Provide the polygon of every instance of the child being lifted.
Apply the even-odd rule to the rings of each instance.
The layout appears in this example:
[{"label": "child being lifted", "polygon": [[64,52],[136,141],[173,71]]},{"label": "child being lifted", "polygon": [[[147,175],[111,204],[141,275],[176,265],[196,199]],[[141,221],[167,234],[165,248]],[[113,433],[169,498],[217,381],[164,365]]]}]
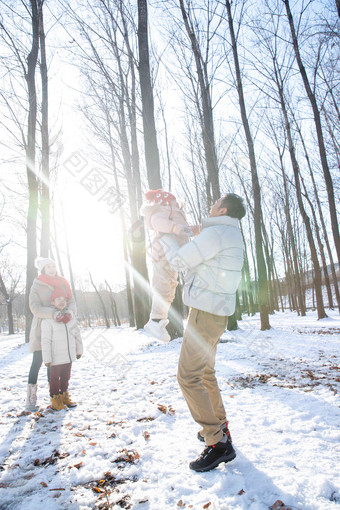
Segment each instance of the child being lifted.
[{"label": "child being lifted", "polygon": [[178,273],[170,267],[160,242],[161,237],[165,234],[175,234],[179,244],[181,246],[188,242],[188,236],[192,234],[183,211],[172,193],[159,190],[150,190],[144,195],[147,201],[141,208],[140,214],[145,217],[146,227],[150,230],[154,231],[155,235],[152,241],[152,246],[151,254],[153,265],[152,290],[153,288],[152,306],[150,315],[150,319],[143,329],[152,336],[162,341],[166,342],[170,342],[170,336],[166,329],[169,320],[167,319],[170,306],[175,296],[176,288],[178,284]]}]

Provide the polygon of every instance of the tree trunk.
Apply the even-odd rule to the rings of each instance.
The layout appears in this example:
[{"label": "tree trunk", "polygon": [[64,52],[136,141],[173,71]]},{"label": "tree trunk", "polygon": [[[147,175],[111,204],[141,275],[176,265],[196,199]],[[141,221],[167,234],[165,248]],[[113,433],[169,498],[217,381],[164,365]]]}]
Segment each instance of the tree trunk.
[{"label": "tree trunk", "polygon": [[321,319],[327,317],[324,307],[323,301],[321,284],[322,284],[320,265],[318,259],[312,230],[309,218],[305,210],[302,197],[300,182],[300,169],[295,154],[295,149],[291,132],[291,128],[286,107],[285,99],[283,94],[282,81],[279,74],[279,70],[274,61],[274,71],[276,75],[276,83],[277,83],[281,107],[285,123],[285,126],[288,140],[289,150],[294,176],[296,193],[299,208],[305,227],[310,249],[314,272],[315,291],[317,303],[318,319]]},{"label": "tree trunk", "polygon": [[32,314],[29,307],[29,294],[33,281],[37,274],[34,262],[37,255],[37,223],[38,201],[38,184],[36,174],[36,134],[37,112],[37,100],[36,93],[35,74],[39,49],[39,17],[37,4],[36,0],[30,0],[32,24],[32,47],[27,59],[27,73],[25,77],[28,89],[28,126],[26,152],[26,166],[28,186],[28,192],[29,200],[27,218],[27,253],[26,276],[25,310],[26,314],[25,335],[25,341],[29,342],[29,336],[32,320]]},{"label": "tree trunk", "polygon": [[46,58],[46,51],[44,26],[43,15],[43,4],[44,0],[38,0],[39,8],[39,33],[41,62],[40,63],[40,68],[42,88],[42,95],[41,114],[42,118],[41,123],[42,151],[42,158],[41,162],[42,170],[40,207],[41,213],[41,231],[40,254],[44,257],[48,257],[50,253],[50,203],[49,180],[49,139],[48,116],[48,72]]},{"label": "tree trunk", "polygon": [[55,209],[53,205],[55,201],[53,201],[51,205],[52,205],[52,215],[51,213],[52,218],[54,234],[53,240],[56,254],[56,258],[58,263],[59,271],[60,269],[60,274],[64,275],[60,252],[58,240],[58,236],[57,231],[55,219]]},{"label": "tree trunk", "polygon": [[160,163],[155,124],[153,91],[151,82],[148,37],[148,23],[147,0],[138,0],[138,37],[139,59],[139,72],[142,102],[142,110],[145,156],[148,181],[150,189],[158,189],[162,187],[160,172]]},{"label": "tree trunk", "polygon": [[301,181],[303,186],[306,199],[310,207],[314,223],[314,228],[317,241],[321,258],[323,271],[324,273],[324,278],[327,292],[329,309],[333,309],[334,305],[333,304],[333,300],[327,266],[325,254],[322,242],[320,235],[320,231],[319,226],[317,220],[315,209],[308,195],[308,192],[304,183],[302,176],[301,177]]},{"label": "tree trunk", "polygon": [[308,153],[307,148],[304,141],[301,130],[297,122],[293,111],[292,113],[295,124],[297,130],[303,147],[306,160],[309,171],[309,173],[313,186],[314,194],[316,201],[322,228],[323,236],[325,242],[330,263],[333,283],[335,293],[339,312],[340,312],[340,295],[338,282],[335,268],[333,256],[330,244],[327,230],[324,218],[324,216],[314,175],[310,160]]},{"label": "tree trunk", "polygon": [[[135,320],[137,329],[142,329],[148,319],[150,309],[148,271],[147,272],[144,222],[139,217],[139,210],[142,203],[142,198],[137,129],[136,85],[134,55],[131,48],[125,19],[125,15],[121,7],[120,10],[124,32],[124,39],[127,49],[128,55],[129,67],[131,74],[131,87],[129,91],[125,85],[125,77],[123,72],[119,53],[117,51],[117,63],[118,61],[121,88],[120,107],[121,112],[120,121],[120,130],[121,142],[125,168],[128,176],[128,191],[130,204],[131,216],[130,240],[133,288]],[[127,127],[125,120],[126,115],[125,110],[124,103],[121,99],[125,100],[127,106],[130,130],[131,150],[129,145]],[[153,141],[158,155],[156,132],[155,137]],[[152,119],[153,117],[153,103],[152,105]],[[151,88],[151,99],[153,100]]]},{"label": "tree trunk", "polygon": [[274,131],[275,140],[277,148],[279,155],[280,165],[283,182],[283,186],[285,199],[285,213],[287,224],[287,231],[292,250],[292,254],[294,269],[293,277],[294,281],[294,291],[297,296],[298,300],[298,308],[297,306],[298,315],[301,311],[301,316],[305,316],[306,312],[302,289],[297,256],[297,251],[296,244],[294,236],[291,216],[290,209],[288,188],[287,183],[287,178],[284,166],[283,158],[283,154],[280,150],[277,138]]},{"label": "tree trunk", "polygon": [[236,76],[237,84],[237,89],[241,114],[242,122],[246,137],[252,178],[252,187],[254,203],[254,224],[255,236],[256,258],[258,277],[258,297],[260,309],[261,325],[261,330],[270,329],[269,315],[267,272],[263,250],[261,226],[262,222],[262,217],[261,194],[257,170],[254,146],[247,115],[244,97],[236,40],[231,12],[231,5],[229,0],[225,0],[228,18],[229,30],[231,39]]},{"label": "tree trunk", "polygon": [[70,282],[74,298],[75,300],[76,298],[76,292],[74,279],[72,266],[68,240],[67,225],[65,219],[64,213],[64,209],[62,207],[62,213],[64,232],[66,250],[68,265],[69,272],[70,278]]},{"label": "tree trunk", "polygon": [[[123,207],[120,207],[120,217],[121,225],[123,236],[123,253],[125,270],[125,274],[126,288],[128,309],[129,321],[129,327],[136,327],[135,318],[134,307],[131,284],[130,267],[128,249],[128,235],[126,226],[125,215]],[[108,132],[109,138],[109,142],[111,157],[113,172],[115,183],[115,187],[118,195],[120,196],[121,194],[116,165],[115,156],[115,152],[112,139],[109,118],[107,117]]]},{"label": "tree trunk", "polygon": [[202,132],[208,178],[207,183],[208,191],[207,189],[208,206],[220,198],[219,172],[217,158],[214,132],[213,111],[210,93],[210,85],[208,81],[206,70],[206,62],[204,62],[198,40],[191,22],[186,11],[183,0],[179,0],[180,7],[184,23],[191,45],[192,51],[194,56],[201,98],[202,117],[201,121],[202,125]]},{"label": "tree trunk", "polygon": [[340,238],[336,207],[332,177],[329,168],[327,159],[322,127],[320,112],[318,108],[316,98],[311,88],[304,65],[301,58],[298,42],[293,20],[292,14],[290,9],[289,0],[284,0],[291,33],[294,50],[299,69],[304,85],[305,89],[313,111],[314,121],[316,129],[320,159],[326,185],[333,237],[338,259],[339,267],[340,265]]},{"label": "tree trunk", "polygon": [[9,335],[10,335],[14,334],[14,330],[13,311],[13,299],[9,294],[7,290],[1,274],[0,275],[0,291],[4,298],[6,302],[7,312]]},{"label": "tree trunk", "polygon": [[119,317],[118,312],[116,301],[113,296],[113,293],[111,287],[105,279],[105,283],[109,291],[109,295],[111,304],[111,307],[113,315],[114,325],[117,326],[121,326],[121,322]]},{"label": "tree trunk", "polygon": [[106,310],[104,302],[102,297],[96,286],[93,281],[91,273],[89,273],[90,280],[92,285],[93,286],[101,304],[104,317],[105,321],[106,327],[108,330],[110,328],[110,324],[108,319]]},{"label": "tree trunk", "polygon": [[[249,313],[253,316],[255,313],[255,308],[254,303],[252,285],[251,283],[250,272],[248,254],[246,247],[245,246],[244,255],[244,261],[243,270],[245,274],[246,286],[248,295],[249,305]],[[241,229],[244,245],[245,245],[243,230],[241,225]]]}]

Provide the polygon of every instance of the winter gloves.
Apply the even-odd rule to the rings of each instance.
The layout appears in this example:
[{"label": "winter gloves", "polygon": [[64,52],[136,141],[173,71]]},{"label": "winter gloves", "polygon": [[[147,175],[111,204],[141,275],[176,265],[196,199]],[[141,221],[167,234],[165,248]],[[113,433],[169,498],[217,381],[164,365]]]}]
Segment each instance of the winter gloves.
[{"label": "winter gloves", "polygon": [[59,311],[58,309],[54,315],[54,319],[58,322],[62,322],[65,324],[66,324],[71,320],[73,316],[71,312],[65,311]]}]

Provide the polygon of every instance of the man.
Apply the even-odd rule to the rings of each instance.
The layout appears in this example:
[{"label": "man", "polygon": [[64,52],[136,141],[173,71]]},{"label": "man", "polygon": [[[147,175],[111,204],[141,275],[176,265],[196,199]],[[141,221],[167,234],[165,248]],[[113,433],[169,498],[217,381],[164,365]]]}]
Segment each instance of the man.
[{"label": "man", "polygon": [[196,471],[209,471],[223,462],[229,462],[236,457],[226,419],[226,414],[215,375],[215,360],[217,345],[221,336],[226,329],[228,317],[235,312],[236,291],[240,282],[243,263],[243,240],[238,221],[245,216],[245,209],[242,198],[234,194],[228,194],[215,202],[210,210],[210,217],[202,221],[202,230],[192,241],[182,247],[178,246],[174,236],[164,235],[162,243],[168,262],[177,271],[186,271],[183,302],[191,308],[184,334],[178,366],[177,378],[193,418],[202,428],[197,437],[207,444],[199,458],[190,463],[190,468]]}]

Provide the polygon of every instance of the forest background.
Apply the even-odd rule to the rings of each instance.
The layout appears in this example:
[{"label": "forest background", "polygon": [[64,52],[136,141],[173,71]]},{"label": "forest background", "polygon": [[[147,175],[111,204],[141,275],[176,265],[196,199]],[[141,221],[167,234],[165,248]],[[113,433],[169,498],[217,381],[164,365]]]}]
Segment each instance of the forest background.
[{"label": "forest background", "polygon": [[[246,251],[235,316],[230,319],[228,328],[236,328],[243,314],[260,313],[262,330],[270,328],[270,315],[276,310],[290,309],[303,316],[309,307],[316,309],[320,319],[326,316],[326,307],[340,309],[339,282],[340,245],[338,219],[340,184],[340,153],[339,66],[340,6],[338,0],[303,1],[275,0],[247,1],[197,0],[141,1],[101,0],[96,1],[33,0],[17,2],[1,1],[0,30],[1,185],[0,192],[0,331],[29,330],[31,318],[26,298],[36,273],[33,262],[37,255],[54,257],[62,274],[69,278],[78,301],[79,318],[84,326],[101,325],[108,327],[126,321],[140,329],[147,321],[150,304],[150,239],[138,214],[146,189],[164,188],[183,198],[190,224],[200,223],[215,200],[229,191],[243,196],[247,205],[247,215],[242,222]],[[181,336],[183,309],[179,287],[172,315],[171,336]]]}]

